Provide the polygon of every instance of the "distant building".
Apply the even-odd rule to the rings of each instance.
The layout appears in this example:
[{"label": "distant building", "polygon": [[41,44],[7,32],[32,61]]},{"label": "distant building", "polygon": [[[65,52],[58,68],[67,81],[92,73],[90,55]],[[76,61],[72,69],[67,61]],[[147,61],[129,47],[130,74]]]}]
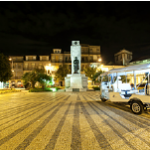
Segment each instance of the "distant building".
[{"label": "distant building", "polygon": [[132,65],[141,64],[145,64],[150,63],[150,56],[144,56],[136,58],[135,57],[132,61],[131,60],[129,64]]},{"label": "distant building", "polygon": [[120,65],[129,65],[129,63],[132,59],[132,52],[129,51],[125,49],[124,49],[120,51],[114,55],[115,59],[115,64]]},{"label": "distant building", "polygon": [[106,65],[102,64],[98,63],[100,64],[95,63],[91,63],[90,66],[98,69],[96,70],[98,71],[102,70],[102,71],[106,72],[112,69],[124,68],[126,66],[120,65]]}]

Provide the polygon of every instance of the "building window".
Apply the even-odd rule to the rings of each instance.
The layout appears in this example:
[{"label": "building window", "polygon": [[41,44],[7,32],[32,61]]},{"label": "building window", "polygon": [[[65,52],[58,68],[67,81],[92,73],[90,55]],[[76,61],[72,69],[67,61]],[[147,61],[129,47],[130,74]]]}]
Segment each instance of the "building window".
[{"label": "building window", "polygon": [[67,62],[67,57],[65,57],[65,62]]},{"label": "building window", "polygon": [[82,61],[84,62],[84,57],[82,57]]},{"label": "building window", "polygon": [[33,60],[36,60],[36,56],[33,56]]},{"label": "building window", "polygon": [[21,64],[18,64],[18,69],[21,69]]},{"label": "building window", "polygon": [[32,63],[32,69],[36,68],[35,67],[35,63]]},{"label": "building window", "polygon": [[42,67],[42,64],[39,64],[39,69],[43,68]]},{"label": "building window", "polygon": [[93,57],[91,55],[90,58],[91,62],[93,59]]},{"label": "building window", "polygon": [[25,64],[25,69],[29,68],[28,67],[28,64]]},{"label": "building window", "polygon": [[118,57],[116,57],[116,61],[118,61]]}]

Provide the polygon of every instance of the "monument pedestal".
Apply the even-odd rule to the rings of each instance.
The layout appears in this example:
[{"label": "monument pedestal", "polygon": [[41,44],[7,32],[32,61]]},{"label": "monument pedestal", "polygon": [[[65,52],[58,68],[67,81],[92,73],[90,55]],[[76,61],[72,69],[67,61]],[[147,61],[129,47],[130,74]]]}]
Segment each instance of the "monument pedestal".
[{"label": "monument pedestal", "polygon": [[86,74],[68,74],[66,78],[65,76],[65,83],[66,91],[72,91],[70,92],[75,91],[87,91],[87,82],[88,78],[84,75]]}]

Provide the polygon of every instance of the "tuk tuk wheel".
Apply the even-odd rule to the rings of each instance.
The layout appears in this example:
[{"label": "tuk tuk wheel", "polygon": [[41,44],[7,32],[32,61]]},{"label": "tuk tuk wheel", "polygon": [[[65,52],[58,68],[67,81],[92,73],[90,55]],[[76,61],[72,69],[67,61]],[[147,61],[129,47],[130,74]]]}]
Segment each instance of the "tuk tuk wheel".
[{"label": "tuk tuk wheel", "polygon": [[142,113],[144,109],[143,104],[139,101],[134,101],[130,104],[130,108],[134,114],[142,114]]},{"label": "tuk tuk wheel", "polygon": [[101,97],[100,98],[102,102],[105,102],[107,100]]}]

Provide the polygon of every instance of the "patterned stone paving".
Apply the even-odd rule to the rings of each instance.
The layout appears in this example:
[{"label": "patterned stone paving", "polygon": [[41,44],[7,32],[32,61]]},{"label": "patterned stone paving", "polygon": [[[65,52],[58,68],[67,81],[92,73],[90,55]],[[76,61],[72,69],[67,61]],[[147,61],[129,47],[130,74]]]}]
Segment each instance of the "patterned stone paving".
[{"label": "patterned stone paving", "polygon": [[67,92],[56,92],[52,93],[48,92],[42,93],[16,93],[6,94],[0,95],[0,150],[70,150],[101,150],[99,149],[108,150],[150,150],[150,112],[146,111],[141,115],[137,116],[137,115],[132,114],[128,106],[121,104],[117,104],[109,102],[101,102],[99,98],[99,92],[94,92],[90,91],[88,92],[73,92],[75,93]]}]

